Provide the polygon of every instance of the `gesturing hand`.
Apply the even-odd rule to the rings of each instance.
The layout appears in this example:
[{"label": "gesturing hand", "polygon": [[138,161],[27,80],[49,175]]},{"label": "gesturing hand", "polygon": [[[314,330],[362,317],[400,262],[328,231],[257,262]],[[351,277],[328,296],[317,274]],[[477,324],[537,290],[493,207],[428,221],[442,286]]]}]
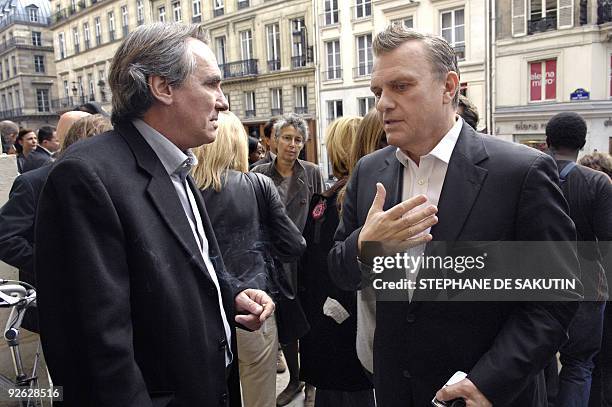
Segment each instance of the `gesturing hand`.
[{"label": "gesturing hand", "polygon": [[266,319],[274,312],[275,306],[274,302],[272,300],[264,291],[255,289],[246,289],[238,294],[235,298],[235,306],[237,314],[235,318],[236,322],[251,330],[258,330]]},{"label": "gesturing hand", "polygon": [[437,223],[437,207],[430,205],[403,216],[425,202],[427,198],[423,195],[419,195],[402,202],[387,210],[383,210],[386,194],[386,190],[380,182],[376,184],[377,191],[368,214],[367,218],[358,238],[358,248],[361,252],[362,241],[384,241],[388,242],[397,241],[402,241],[406,243],[404,249],[428,242],[432,239],[431,234],[420,234]]},{"label": "gesturing hand", "polygon": [[452,400],[458,398],[464,399],[466,403],[466,407],[491,407],[492,404],[479,390],[472,381],[466,378],[452,385],[444,387],[437,392],[435,396],[437,400],[446,401]]}]

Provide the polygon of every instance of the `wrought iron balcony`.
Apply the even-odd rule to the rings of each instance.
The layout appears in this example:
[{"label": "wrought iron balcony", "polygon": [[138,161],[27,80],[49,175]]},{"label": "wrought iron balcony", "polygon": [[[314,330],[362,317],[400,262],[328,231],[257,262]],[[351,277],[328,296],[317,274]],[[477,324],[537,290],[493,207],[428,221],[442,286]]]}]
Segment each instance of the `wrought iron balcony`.
[{"label": "wrought iron balcony", "polygon": [[291,57],[291,64],[292,68],[302,68],[307,66],[311,60],[307,55],[298,55],[300,56],[295,56]]},{"label": "wrought iron balcony", "polygon": [[279,116],[283,114],[283,109],[281,108],[272,108],[271,111],[271,115],[274,116]]},{"label": "wrought iron balcony", "polygon": [[322,72],[322,80],[325,81],[341,80],[343,71],[341,67],[332,67]]},{"label": "wrought iron balcony", "polygon": [[223,64],[219,66],[222,73],[225,79],[232,78],[237,78],[242,77],[253,76],[258,74],[258,69],[257,67],[258,63],[258,59],[249,59]]},{"label": "wrought iron balcony", "polygon": [[238,0],[237,4],[237,8],[238,10],[242,9],[247,8],[250,6],[250,1],[248,0]]},{"label": "wrought iron balcony", "polygon": [[297,114],[307,114],[308,112],[308,107],[304,106],[297,106],[294,108],[294,112]]},{"label": "wrought iron balcony", "polygon": [[200,23],[202,19],[201,16],[202,15],[200,15],[192,17],[192,23]]},{"label": "wrought iron balcony", "polygon": [[457,59],[458,61],[462,61],[465,60],[465,44],[460,44],[462,45],[454,45],[455,55],[456,53]]},{"label": "wrought iron balcony", "polygon": [[362,64],[352,69],[354,70],[353,71],[353,78],[367,77],[367,76],[371,75],[372,69],[372,64]]},{"label": "wrought iron balcony", "polygon": [[533,34],[537,32],[543,32],[557,29],[557,16],[548,16],[540,19],[534,20],[528,20],[528,34]]},{"label": "wrought iron balcony", "polygon": [[340,24],[340,10],[328,10],[321,14],[320,15],[320,23],[321,27],[335,26]]},{"label": "wrought iron balcony", "polygon": [[0,118],[2,118],[2,120],[10,120],[14,118],[19,117],[23,115],[23,112],[21,108],[17,108],[15,109],[9,109],[4,111],[0,111]]},{"label": "wrought iron balcony", "polygon": [[35,24],[43,26],[49,26],[51,21],[49,17],[44,17],[39,15],[35,17],[35,22],[28,14],[22,13],[13,13],[0,18],[0,30],[9,25],[14,23],[18,23]]},{"label": "wrought iron balcony", "polygon": [[256,116],[256,110],[254,109],[252,110],[245,110],[245,117],[247,118],[251,118]]},{"label": "wrought iron balcony", "polygon": [[101,45],[102,41],[101,34],[100,36],[96,36],[96,45]]},{"label": "wrought iron balcony", "polygon": [[137,20],[137,25],[140,26],[144,24],[144,19],[140,19],[142,20]]},{"label": "wrought iron balcony", "polygon": [[16,36],[4,42],[0,43],[0,52],[15,47],[21,47],[52,48],[53,44],[49,41],[42,41],[38,44],[34,44],[31,37],[27,36]]},{"label": "wrought iron balcony", "polygon": [[114,41],[115,39],[115,32],[116,31],[112,30],[110,31],[109,32],[109,41]]},{"label": "wrought iron balcony", "polygon": [[281,69],[281,63],[280,59],[276,59],[274,60],[269,60],[267,61],[268,67],[268,71],[277,71]]},{"label": "wrought iron balcony", "polygon": [[214,9],[213,12],[214,17],[222,16],[224,13],[224,8],[220,8],[218,9]]}]

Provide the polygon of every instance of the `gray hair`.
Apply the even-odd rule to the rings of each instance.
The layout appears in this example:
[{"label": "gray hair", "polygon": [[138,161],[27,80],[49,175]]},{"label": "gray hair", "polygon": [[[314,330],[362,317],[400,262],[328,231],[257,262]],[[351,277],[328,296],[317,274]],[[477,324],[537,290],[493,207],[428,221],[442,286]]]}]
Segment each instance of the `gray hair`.
[{"label": "gray hair", "polygon": [[0,122],[0,141],[2,149],[0,152],[7,153],[12,145],[12,141],[10,140],[10,136],[19,132],[19,127],[14,122],[7,120]]},{"label": "gray hair", "polygon": [[112,123],[116,124],[122,121],[141,117],[151,106],[154,100],[148,85],[148,80],[151,75],[159,76],[167,79],[170,86],[181,86],[190,74],[195,71],[196,59],[187,47],[187,39],[192,38],[208,43],[201,25],[189,25],[177,23],[155,23],[141,26],[133,32],[122,42],[113,59],[109,74],[109,83],[112,93]]},{"label": "gray hair", "polygon": [[[448,73],[452,71],[460,75],[456,54],[453,48],[444,38],[428,34],[424,34],[407,28],[402,24],[390,24],[381,32],[376,35],[373,42],[373,52],[375,56],[395,50],[404,43],[410,41],[421,41],[425,46],[428,52],[428,59],[436,77],[440,80],[445,80]],[[453,99],[453,106],[456,108],[459,102],[459,86]]]},{"label": "gray hair", "polygon": [[280,132],[283,128],[291,126],[295,128],[303,137],[305,144],[309,138],[309,134],[307,124],[303,118],[296,114],[290,113],[282,116],[278,119],[274,125],[274,136],[277,140],[280,136]]}]

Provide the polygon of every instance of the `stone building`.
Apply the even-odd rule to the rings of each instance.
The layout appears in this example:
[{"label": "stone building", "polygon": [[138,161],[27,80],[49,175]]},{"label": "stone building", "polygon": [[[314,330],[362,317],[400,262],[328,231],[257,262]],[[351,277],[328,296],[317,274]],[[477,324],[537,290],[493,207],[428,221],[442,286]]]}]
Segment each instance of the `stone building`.
[{"label": "stone building", "polygon": [[583,151],[587,153],[594,151],[610,152],[612,148],[612,4],[609,0],[513,0],[496,2],[496,20],[495,109],[494,118],[496,133],[506,139],[526,144],[540,149],[545,147],[545,129],[547,121],[556,113],[564,111],[573,111],[582,115],[588,123],[587,143]]},{"label": "stone building", "polygon": [[54,64],[52,35],[49,26],[49,2],[44,0],[3,0],[0,4],[0,120],[12,120],[22,127],[35,129],[46,124],[56,125],[58,117],[52,105],[51,101],[56,91],[55,87],[56,73]]}]

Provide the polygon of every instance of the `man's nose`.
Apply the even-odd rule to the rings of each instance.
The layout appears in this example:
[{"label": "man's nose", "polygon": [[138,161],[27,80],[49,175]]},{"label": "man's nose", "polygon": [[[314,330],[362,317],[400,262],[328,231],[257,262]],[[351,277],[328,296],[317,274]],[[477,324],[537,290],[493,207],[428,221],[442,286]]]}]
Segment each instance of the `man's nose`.
[{"label": "man's nose", "polygon": [[221,91],[219,96],[216,101],[216,105],[215,107],[217,111],[225,111],[229,110],[229,104],[223,92]]},{"label": "man's nose", "polygon": [[384,93],[382,93],[375,105],[376,109],[381,113],[393,107],[393,101],[387,95],[386,97]]}]

